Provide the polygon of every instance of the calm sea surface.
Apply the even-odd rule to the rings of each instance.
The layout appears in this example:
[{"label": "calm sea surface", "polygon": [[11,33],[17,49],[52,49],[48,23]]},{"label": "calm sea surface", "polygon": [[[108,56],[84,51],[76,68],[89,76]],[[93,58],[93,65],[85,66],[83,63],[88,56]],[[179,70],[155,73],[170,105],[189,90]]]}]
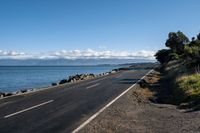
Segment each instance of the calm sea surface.
[{"label": "calm sea surface", "polygon": [[28,67],[23,67],[19,66],[21,67],[0,67],[0,92],[11,92],[23,89],[28,89],[45,87],[50,86],[52,82],[58,82],[63,79],[66,78],[71,75],[80,74],[92,73],[97,74],[109,71],[115,68],[117,68],[117,66],[94,66],[90,67],[85,66],[81,67],[76,66],[76,67]]}]

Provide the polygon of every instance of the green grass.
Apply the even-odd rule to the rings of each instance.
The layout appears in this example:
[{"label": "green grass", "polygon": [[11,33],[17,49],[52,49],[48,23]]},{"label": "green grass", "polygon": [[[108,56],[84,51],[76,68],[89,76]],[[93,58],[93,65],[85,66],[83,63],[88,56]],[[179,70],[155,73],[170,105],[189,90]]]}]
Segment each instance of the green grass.
[{"label": "green grass", "polygon": [[175,92],[176,93],[180,93],[180,95],[182,95],[181,99],[184,100],[196,100],[200,99],[200,74],[195,74],[187,76],[183,76],[179,78],[178,77],[176,84],[177,82],[177,88]]}]

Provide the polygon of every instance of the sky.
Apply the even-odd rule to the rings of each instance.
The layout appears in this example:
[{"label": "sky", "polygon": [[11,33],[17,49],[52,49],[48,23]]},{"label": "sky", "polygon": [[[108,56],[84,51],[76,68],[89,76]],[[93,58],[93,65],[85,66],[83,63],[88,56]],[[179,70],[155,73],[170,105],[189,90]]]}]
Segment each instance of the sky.
[{"label": "sky", "polygon": [[200,2],[199,0],[121,0],[0,0],[0,58],[4,58],[8,57],[19,58],[37,57],[42,56],[42,58],[49,57],[75,57],[84,56],[88,57],[92,56],[99,57],[141,57],[152,58],[156,51],[165,47],[165,42],[169,32],[179,30],[185,33],[190,38],[194,36],[200,32],[200,19],[199,14],[200,10],[199,6]]}]

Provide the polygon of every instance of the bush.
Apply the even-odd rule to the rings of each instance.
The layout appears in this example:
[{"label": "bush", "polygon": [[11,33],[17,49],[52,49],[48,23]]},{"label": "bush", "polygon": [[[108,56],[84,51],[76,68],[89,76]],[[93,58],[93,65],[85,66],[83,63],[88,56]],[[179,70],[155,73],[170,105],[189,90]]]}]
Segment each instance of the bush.
[{"label": "bush", "polygon": [[185,46],[184,51],[185,55],[188,57],[195,58],[200,57],[200,47],[196,46],[188,47],[190,46]]},{"label": "bush", "polygon": [[187,76],[183,76],[177,79],[177,83],[176,81],[177,87],[174,92],[178,94],[181,94],[182,95],[180,100],[184,101],[189,100],[199,100],[200,98],[200,74],[192,74],[194,75]]},{"label": "bush", "polygon": [[181,56],[176,53],[171,53],[169,54],[170,60],[178,60],[180,57]]}]

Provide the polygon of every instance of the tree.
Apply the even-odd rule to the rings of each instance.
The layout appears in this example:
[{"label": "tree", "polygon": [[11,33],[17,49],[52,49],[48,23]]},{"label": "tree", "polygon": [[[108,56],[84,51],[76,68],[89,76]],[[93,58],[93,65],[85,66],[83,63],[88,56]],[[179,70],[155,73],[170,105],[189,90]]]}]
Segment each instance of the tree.
[{"label": "tree", "polygon": [[200,32],[197,36],[197,39],[200,40]]},{"label": "tree", "polygon": [[200,47],[200,32],[197,36],[197,38],[196,40],[194,36],[192,39],[192,41],[187,45],[190,47]]},{"label": "tree", "polygon": [[168,38],[165,44],[167,48],[168,46],[173,52],[178,54],[182,54],[184,50],[184,45],[190,42],[189,41],[189,40],[187,36],[180,31],[176,32],[170,32],[168,36]]},{"label": "tree", "polygon": [[170,60],[170,54],[172,53],[171,50],[167,49],[161,49],[163,50],[159,50],[155,55],[156,59],[162,64],[168,63]]}]

